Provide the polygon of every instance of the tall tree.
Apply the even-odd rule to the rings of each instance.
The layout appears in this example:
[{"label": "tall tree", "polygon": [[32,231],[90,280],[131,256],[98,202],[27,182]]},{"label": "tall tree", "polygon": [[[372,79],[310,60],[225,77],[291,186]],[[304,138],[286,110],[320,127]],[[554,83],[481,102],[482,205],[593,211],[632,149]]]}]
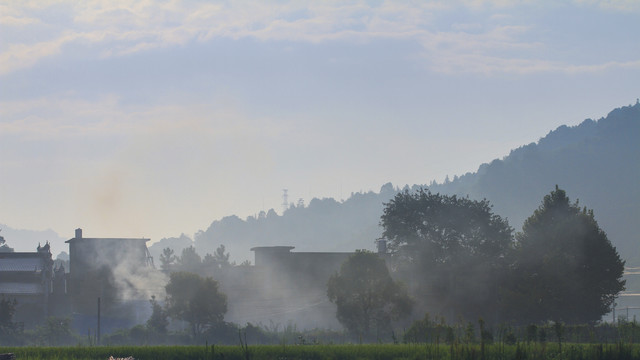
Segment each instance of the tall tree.
[{"label": "tall tree", "polygon": [[214,254],[212,255],[208,253],[205,256],[203,260],[203,265],[208,268],[212,268],[216,270],[226,268],[232,265],[229,260],[230,255],[227,251],[225,254],[225,245],[220,245],[216,250]]},{"label": "tall tree", "polygon": [[403,286],[391,278],[384,260],[373,253],[365,251],[358,251],[342,264],[340,271],[329,279],[327,292],[329,299],[337,305],[337,318],[351,334],[373,340],[375,336],[382,336],[390,333],[392,320],[396,320],[409,314],[412,308],[412,302]]},{"label": "tall tree", "polygon": [[512,311],[516,317],[530,321],[543,321],[552,320],[570,323],[596,322],[605,314],[609,312],[617,295],[626,288],[623,278],[624,263],[604,232],[596,222],[593,211],[579,206],[577,201],[572,204],[564,191],[556,186],[555,190],[545,196],[539,208],[525,221],[522,232],[516,235],[518,242],[516,272],[509,294],[511,303],[517,303],[519,308],[527,311]]},{"label": "tall tree", "polygon": [[180,271],[183,271],[195,273],[200,273],[201,269],[202,262],[202,258],[200,256],[196,251],[195,246],[190,246],[183,249],[180,258],[178,259],[178,263]]},{"label": "tall tree", "polygon": [[230,265],[229,259],[230,255],[227,251],[225,254],[225,247],[222,243],[216,250],[213,256],[214,256],[215,261],[219,264],[220,267],[226,267]]},{"label": "tall tree", "polygon": [[177,260],[178,259],[176,255],[174,255],[174,250],[168,247],[166,247],[165,249],[164,247],[162,254],[160,255],[161,269],[164,271],[169,271],[175,264]]},{"label": "tall tree", "polygon": [[[14,249],[8,246],[4,237],[0,235],[0,252],[13,252],[14,250]],[[2,230],[1,228],[0,231]]]},{"label": "tall tree", "polygon": [[16,299],[6,299],[3,294],[0,298],[0,345],[16,345],[21,343],[21,338],[18,324],[13,321],[17,306],[17,302]]},{"label": "tall tree", "polygon": [[221,323],[227,310],[227,300],[226,295],[220,292],[216,281],[209,277],[203,278],[195,274],[187,272],[175,272],[170,275],[170,281],[165,287],[167,295],[166,303],[168,314],[173,318],[189,322],[193,336],[197,336],[210,327]]},{"label": "tall tree", "polygon": [[413,192],[406,190],[397,194],[385,207],[380,223],[383,228],[383,238],[387,240],[395,258],[398,269],[410,285],[423,310],[442,314],[453,320],[458,317],[494,319],[497,315],[496,303],[501,274],[505,271],[507,263],[506,259],[513,247],[512,230],[507,221],[491,211],[491,207],[487,200],[476,201],[461,197],[433,194],[426,189],[420,188]]},{"label": "tall tree", "polygon": [[168,316],[167,312],[162,307],[156,299],[154,295],[152,295],[150,301],[152,309],[152,313],[146,324],[147,328],[160,334],[165,334],[167,331],[167,327],[169,323],[167,318]]}]

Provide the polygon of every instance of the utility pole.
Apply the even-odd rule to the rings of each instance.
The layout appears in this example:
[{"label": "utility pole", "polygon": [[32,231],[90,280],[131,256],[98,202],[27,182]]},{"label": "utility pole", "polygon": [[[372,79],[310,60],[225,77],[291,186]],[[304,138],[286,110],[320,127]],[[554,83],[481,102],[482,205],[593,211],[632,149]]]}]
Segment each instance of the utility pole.
[{"label": "utility pole", "polygon": [[97,302],[97,345],[100,345],[101,325],[101,301],[100,297],[98,297]]}]

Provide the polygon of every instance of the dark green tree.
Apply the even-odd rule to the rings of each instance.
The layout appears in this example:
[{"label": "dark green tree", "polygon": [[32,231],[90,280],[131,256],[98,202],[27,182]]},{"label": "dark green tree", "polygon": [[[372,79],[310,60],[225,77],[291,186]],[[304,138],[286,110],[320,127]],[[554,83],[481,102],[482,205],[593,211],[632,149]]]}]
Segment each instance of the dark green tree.
[{"label": "dark green tree", "polygon": [[73,345],[78,342],[76,337],[75,337],[71,328],[71,318],[48,317],[42,325],[37,326],[33,333],[34,339],[37,345],[48,346],[52,346]]},{"label": "dark green tree", "polygon": [[177,260],[177,256],[174,255],[174,250],[168,247],[167,247],[163,249],[163,253],[160,255],[161,269],[164,271],[169,271],[175,264],[178,259]]},{"label": "dark green tree", "polygon": [[151,296],[150,302],[152,309],[152,313],[146,324],[147,328],[159,334],[165,334],[167,331],[167,326],[169,325],[168,316],[167,312],[163,308],[156,299],[155,296]]},{"label": "dark green tree", "polygon": [[330,300],[337,305],[337,318],[344,327],[353,335],[374,341],[376,336],[385,336],[391,333],[391,322],[407,315],[411,312],[412,302],[404,286],[392,279],[384,260],[373,253],[365,251],[358,251],[342,264],[339,272],[335,274],[329,279],[327,293]]},{"label": "dark green tree", "polygon": [[21,343],[20,338],[20,332],[17,324],[13,321],[17,306],[17,301],[14,299],[8,299],[3,296],[0,299],[0,345],[18,345]]},{"label": "dark green tree", "polygon": [[227,267],[231,265],[229,261],[230,255],[228,252],[225,252],[226,248],[222,243],[216,250],[213,256],[215,261],[221,267]]},{"label": "dark green tree", "polygon": [[229,260],[230,255],[226,250],[225,245],[220,245],[216,250],[213,255],[208,253],[205,256],[202,263],[204,267],[216,269],[220,269],[227,268],[232,265]]},{"label": "dark green tree", "polygon": [[555,190],[545,196],[539,208],[525,221],[522,232],[516,235],[518,243],[514,277],[506,297],[511,305],[510,310],[514,318],[532,322],[555,321],[569,323],[592,323],[600,320],[603,315],[609,312],[614,301],[618,294],[625,289],[625,282],[622,278],[624,269],[624,263],[604,232],[596,222],[593,211],[579,206],[577,202],[571,203],[565,192],[556,186]]},{"label": "dark green tree", "polygon": [[196,251],[194,246],[190,246],[183,249],[180,257],[178,260],[178,264],[180,271],[192,272],[197,274],[201,272],[202,266],[202,259]]},{"label": "dark green tree", "polygon": [[462,197],[434,194],[423,187],[413,192],[406,190],[399,193],[385,206],[380,224],[383,228],[383,239],[387,240],[400,276],[409,283],[422,311],[443,314],[451,321],[461,316],[470,319],[482,317],[488,321],[498,320],[497,298],[502,276],[506,269],[508,257],[513,248],[512,229],[506,220],[494,214],[488,201],[477,201]]},{"label": "dark green tree", "polygon": [[[0,236],[0,252],[13,252],[14,250],[13,248],[9,247],[6,243],[6,241],[3,236]],[[0,230],[1,232],[1,228]]]},{"label": "dark green tree", "polygon": [[17,301],[15,299],[11,300],[6,298],[3,295],[0,299],[0,326],[5,327],[10,327],[14,326],[13,319],[16,309],[17,305]]},{"label": "dark green tree", "polygon": [[227,300],[226,295],[220,292],[218,288],[218,283],[210,277],[204,278],[196,274],[185,272],[176,272],[171,274],[169,282],[165,287],[167,295],[166,304],[168,314],[173,318],[189,322],[193,336],[198,336],[204,331],[211,327],[221,323],[227,310]]}]

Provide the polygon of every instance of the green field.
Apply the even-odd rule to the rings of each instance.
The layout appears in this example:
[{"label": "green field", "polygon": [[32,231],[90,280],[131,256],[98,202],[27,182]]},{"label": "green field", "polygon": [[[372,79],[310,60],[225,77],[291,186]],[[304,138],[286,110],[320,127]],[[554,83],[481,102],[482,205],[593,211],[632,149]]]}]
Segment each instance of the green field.
[{"label": "green field", "polygon": [[640,359],[640,344],[562,344],[561,350],[557,343],[523,343],[515,345],[507,345],[495,344],[483,346],[478,344],[472,345],[397,344],[337,345],[260,345],[244,347],[238,346],[143,346],[110,347],[106,346],[84,347],[0,347],[0,353],[14,352],[17,360],[64,359],[99,359],[106,360],[111,356],[124,358],[130,356],[136,359],[181,360],[194,359],[272,359],[276,360],[297,359],[448,359]]}]

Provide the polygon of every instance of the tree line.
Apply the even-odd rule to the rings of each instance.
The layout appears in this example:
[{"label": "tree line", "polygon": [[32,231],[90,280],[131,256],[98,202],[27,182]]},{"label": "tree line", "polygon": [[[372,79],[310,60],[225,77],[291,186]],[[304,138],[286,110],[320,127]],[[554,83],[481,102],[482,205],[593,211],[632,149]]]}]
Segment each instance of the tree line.
[{"label": "tree line", "polygon": [[[397,339],[394,326],[409,328],[408,339],[426,336],[423,332],[455,323],[480,324],[480,332],[504,324],[521,328],[531,324],[544,328],[550,324],[596,324],[609,311],[616,297],[626,287],[623,279],[624,263],[595,219],[594,212],[570,200],[565,191],[556,187],[526,221],[521,231],[514,233],[507,220],[494,213],[488,201],[432,193],[426,188],[401,191],[386,204],[380,222],[388,252],[380,255],[360,249],[348,258],[326,284],[327,296],[337,306],[336,316],[352,340],[379,341],[383,339]],[[224,321],[228,298],[220,291],[218,281],[202,272],[217,271],[233,266],[224,247],[220,246],[214,253],[201,258],[192,247],[185,248],[179,258],[167,247],[160,258],[162,269],[169,273],[164,305],[153,297],[150,301],[152,314],[146,324],[129,330],[148,336],[167,339],[169,318],[189,325],[185,335],[192,339],[211,336],[230,339],[240,328]],[[0,314],[0,332],[7,336],[18,330],[11,319],[15,304],[3,298]],[[246,324],[257,334],[266,334],[253,325]],[[440,324],[430,321],[429,314],[442,320]]]},{"label": "tree line", "polygon": [[[357,251],[328,283],[328,296],[338,307],[337,317],[346,329],[355,336],[371,339],[392,331],[391,321],[413,314],[436,314],[450,323],[463,319],[474,322],[479,319],[488,324],[544,324],[550,321],[571,324],[595,324],[609,311],[617,295],[626,288],[623,278],[624,262],[596,222],[593,211],[579,205],[578,201],[572,203],[564,190],[557,188],[544,197],[541,204],[525,222],[521,232],[514,233],[507,220],[493,213],[488,200],[477,201],[464,197],[435,194],[424,188],[398,193],[385,207],[380,223],[384,230],[382,240],[387,241],[390,252],[384,262],[377,254]],[[391,268],[396,281],[391,278],[387,266]]]},{"label": "tree line", "polygon": [[[383,229],[382,239],[388,244],[389,253],[382,255],[364,251],[356,251],[328,281],[327,297],[337,305],[336,317],[353,338],[372,340],[391,336],[395,322],[432,313],[451,323],[465,319],[473,322],[480,319],[488,325],[503,324],[521,325],[554,322],[570,324],[595,324],[609,311],[616,297],[626,287],[623,279],[624,262],[595,220],[594,211],[570,201],[565,191],[557,187],[544,197],[540,205],[525,222],[522,231],[514,233],[507,220],[494,213],[488,200],[477,201],[465,197],[435,194],[424,188],[402,191],[386,204],[380,222]],[[222,314],[206,316],[206,304],[196,302],[203,297],[194,295],[192,304],[181,298],[191,293],[183,287],[192,275],[173,273],[167,289],[167,313],[190,323],[194,336],[207,327],[217,327],[215,319],[223,319]],[[203,266],[193,248],[186,248],[177,264]],[[209,299],[219,299],[218,312],[226,310],[226,297],[215,295],[218,283],[208,278]],[[210,263],[229,264],[222,246],[214,255],[208,255]],[[175,310],[189,306],[201,306],[199,310]],[[168,267],[170,257],[167,252],[162,263]],[[187,315],[189,311],[201,313],[197,316]]]},{"label": "tree line", "polygon": [[[525,222],[521,232],[514,233],[507,220],[493,213],[490,203],[452,195],[435,194],[424,188],[402,191],[386,204],[380,222],[383,229],[382,239],[388,244],[388,254],[381,255],[362,250],[355,252],[327,282],[327,297],[337,305],[336,317],[353,338],[372,340],[391,337],[394,323],[403,319],[420,317],[432,313],[451,323],[464,319],[474,322],[480,319],[489,326],[500,324],[524,325],[554,322],[570,324],[595,324],[610,310],[615,298],[624,288],[624,262],[595,220],[594,212],[570,200],[565,191],[557,188],[544,197],[540,205]],[[215,268],[230,266],[225,250],[222,246],[202,261],[193,247],[184,249],[181,257],[175,257],[168,248],[161,258],[163,269],[182,270],[171,274],[164,309],[155,304],[152,320],[163,314],[188,323],[194,337],[209,329],[221,327],[226,309],[226,297],[219,292],[217,281],[184,271],[199,272],[206,263]]]}]

